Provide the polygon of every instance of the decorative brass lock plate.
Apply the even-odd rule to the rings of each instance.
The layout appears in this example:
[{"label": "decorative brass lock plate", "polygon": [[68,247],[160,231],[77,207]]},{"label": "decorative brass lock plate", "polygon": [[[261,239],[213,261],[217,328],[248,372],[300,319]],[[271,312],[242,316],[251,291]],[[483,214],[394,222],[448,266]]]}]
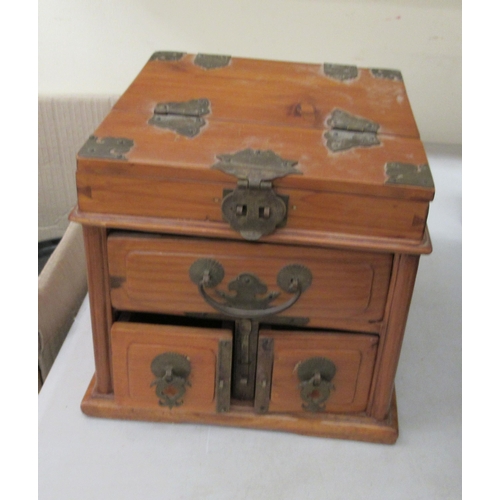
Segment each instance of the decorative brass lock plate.
[{"label": "decorative brass lock plate", "polygon": [[225,190],[223,194],[222,211],[224,219],[228,221],[232,228],[239,232],[243,238],[253,241],[271,233],[278,227],[283,227],[286,223],[288,200],[287,196],[277,195],[272,188],[272,180],[292,174],[302,174],[294,166],[299,162],[284,159],[269,150],[265,151],[248,149],[232,154],[218,155],[219,162],[211,167],[238,177],[237,188],[233,191]]},{"label": "decorative brass lock plate", "polygon": [[238,188],[233,191],[225,189],[223,193],[222,210],[225,220],[228,221],[232,228],[239,232],[242,237],[250,241],[258,240],[262,236],[272,233],[277,228],[285,226],[288,212],[288,196],[278,195],[272,190],[270,185],[261,189],[248,189],[246,183],[238,181]]},{"label": "decorative brass lock plate", "polygon": [[331,390],[335,388],[332,382],[336,372],[336,366],[331,360],[321,357],[315,357],[300,363],[297,370],[297,374],[300,381],[299,386],[301,399],[304,401],[303,408],[308,411],[314,412],[323,411],[325,408],[325,402],[328,400]]},{"label": "decorative brass lock plate", "polygon": [[171,409],[175,406],[181,406],[183,403],[183,397],[190,383],[188,379],[191,372],[191,363],[187,357],[177,353],[169,352],[160,354],[154,358],[151,364],[151,372],[155,375],[156,379],[151,383],[151,387],[156,386],[155,390],[161,406],[167,406]]}]

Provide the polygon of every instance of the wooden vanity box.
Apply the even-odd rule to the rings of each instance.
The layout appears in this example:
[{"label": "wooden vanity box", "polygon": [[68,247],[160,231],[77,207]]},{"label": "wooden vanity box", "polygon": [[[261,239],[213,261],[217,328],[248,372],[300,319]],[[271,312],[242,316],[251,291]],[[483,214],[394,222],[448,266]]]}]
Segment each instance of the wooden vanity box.
[{"label": "wooden vanity box", "polygon": [[426,225],[429,203],[434,195],[433,181],[399,71],[361,68],[351,66],[302,64],[160,51],[153,56],[78,154],[76,178],[79,204],[70,217],[84,226],[96,372],[82,403],[83,412],[92,416],[170,422],[194,422],[286,431],[319,436],[394,443],[398,433],[394,380],[420,255],[432,251]]}]

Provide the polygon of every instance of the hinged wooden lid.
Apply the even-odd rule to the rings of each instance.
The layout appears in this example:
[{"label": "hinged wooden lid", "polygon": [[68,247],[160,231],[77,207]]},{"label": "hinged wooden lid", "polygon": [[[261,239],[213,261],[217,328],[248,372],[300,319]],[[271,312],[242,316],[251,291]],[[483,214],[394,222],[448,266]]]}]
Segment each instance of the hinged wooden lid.
[{"label": "hinged wooden lid", "polygon": [[[205,185],[233,186],[236,180],[252,183],[240,170],[218,168],[221,163],[263,153],[277,164],[293,165],[294,172],[271,176],[273,187],[287,194],[289,190],[331,193],[417,202],[427,204],[434,196],[433,181],[400,73],[396,71],[368,69],[330,64],[319,65],[164,52],[154,54],[78,155],[79,205],[83,211],[118,213],[118,209],[90,203],[92,184],[98,178],[103,190],[104,176],[122,179],[172,180]],[[409,231],[398,229],[386,235],[419,239],[423,236],[427,208],[421,208]],[[257,183],[266,180],[257,176]],[[153,212],[140,215],[152,216]]]}]

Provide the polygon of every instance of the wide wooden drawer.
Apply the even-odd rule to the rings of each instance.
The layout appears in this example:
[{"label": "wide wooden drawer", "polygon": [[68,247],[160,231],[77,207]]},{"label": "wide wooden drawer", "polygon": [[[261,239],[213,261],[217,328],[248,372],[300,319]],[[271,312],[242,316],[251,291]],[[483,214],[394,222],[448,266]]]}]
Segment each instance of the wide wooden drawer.
[{"label": "wide wooden drawer", "polygon": [[[288,266],[298,269],[306,268],[310,281],[294,304],[277,315],[281,318],[290,318],[300,324],[316,327],[348,329],[370,331],[369,326],[383,318],[392,264],[392,255],[388,254],[287,246],[258,243],[254,244],[139,234],[114,233],[108,237],[108,255],[112,306],[117,309],[172,314],[221,314],[212,302],[235,305],[246,310],[278,308],[289,300],[293,294],[278,285],[280,273]],[[201,260],[215,262],[221,279],[216,286],[206,288],[207,295],[212,298],[211,304],[201,294],[197,283],[193,281],[192,265]],[[243,289],[244,282],[254,285],[251,290]]]},{"label": "wide wooden drawer", "polygon": [[374,335],[335,333],[321,333],[261,331],[259,338],[261,357],[257,370],[258,376],[256,384],[259,390],[268,383],[266,379],[266,355],[264,345],[272,354],[271,385],[270,399],[268,409],[269,413],[308,412],[337,413],[346,412],[360,412],[366,409],[379,337]]},{"label": "wide wooden drawer", "polygon": [[117,403],[127,405],[156,408],[160,406],[177,412],[193,412],[197,411],[216,413],[218,409],[223,411],[229,409],[230,393],[230,378],[232,343],[232,331],[180,326],[117,322],[111,328],[114,393]]}]

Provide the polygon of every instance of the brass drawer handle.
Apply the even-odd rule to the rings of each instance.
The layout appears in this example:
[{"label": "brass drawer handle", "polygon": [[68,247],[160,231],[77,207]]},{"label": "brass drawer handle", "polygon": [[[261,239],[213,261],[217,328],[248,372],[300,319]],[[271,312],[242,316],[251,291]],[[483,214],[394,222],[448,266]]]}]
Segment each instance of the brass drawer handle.
[{"label": "brass drawer handle", "polygon": [[295,304],[306,289],[312,284],[312,274],[308,268],[297,264],[287,265],[279,271],[277,278],[277,284],[284,292],[294,294],[291,298],[278,306],[268,306],[279,296],[280,292],[273,292],[267,293],[268,287],[255,275],[251,273],[241,273],[227,285],[230,293],[219,290],[214,290],[225,302],[218,302],[206,292],[206,288],[215,288],[224,278],[224,269],[220,263],[212,259],[199,259],[192,264],[189,272],[191,280],[198,286],[199,293],[210,306],[228,316],[236,318],[256,319],[281,313]]},{"label": "brass drawer handle", "polygon": [[151,371],[157,378],[151,383],[151,387],[156,385],[156,394],[159,399],[160,406],[167,406],[171,409],[175,406],[179,406],[183,404],[182,398],[186,392],[187,387],[191,385],[188,379],[191,369],[190,361],[187,357],[177,353],[168,352],[160,354],[154,358],[151,364]]},{"label": "brass drawer handle", "polygon": [[331,390],[335,388],[332,382],[336,372],[336,366],[331,360],[321,357],[315,357],[300,363],[297,370],[297,374],[300,381],[298,386],[300,390],[300,396],[305,403],[302,406],[304,410],[315,412],[322,411],[326,408],[324,403],[328,400]]}]

